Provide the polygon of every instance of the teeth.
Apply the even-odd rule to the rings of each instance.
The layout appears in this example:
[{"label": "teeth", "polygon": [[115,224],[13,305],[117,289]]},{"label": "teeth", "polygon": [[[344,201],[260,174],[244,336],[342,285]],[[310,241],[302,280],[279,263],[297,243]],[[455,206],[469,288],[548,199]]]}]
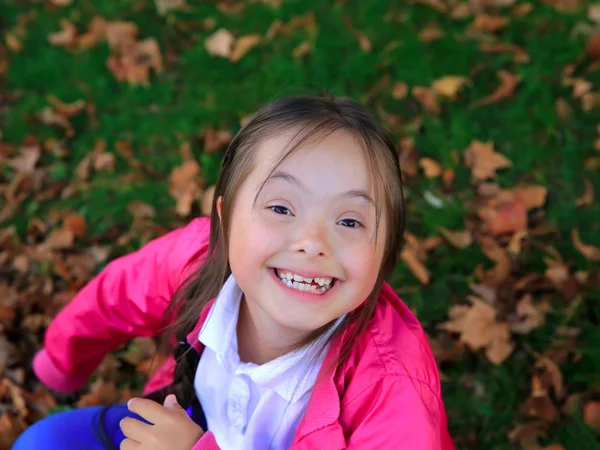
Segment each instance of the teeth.
[{"label": "teeth", "polygon": [[[311,292],[323,294],[330,289],[333,280],[330,278],[306,278],[302,276],[288,272],[284,274],[277,272],[279,277],[286,286],[305,292]],[[312,285],[313,280],[319,285],[317,286]]]}]

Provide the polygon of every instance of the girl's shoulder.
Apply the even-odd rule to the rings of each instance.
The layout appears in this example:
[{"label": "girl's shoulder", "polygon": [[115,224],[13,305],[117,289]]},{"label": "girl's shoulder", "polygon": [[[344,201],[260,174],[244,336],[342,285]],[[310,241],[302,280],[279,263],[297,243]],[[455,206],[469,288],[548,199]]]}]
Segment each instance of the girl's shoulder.
[{"label": "girl's shoulder", "polygon": [[429,387],[434,394],[440,395],[441,389],[438,369],[427,337],[418,319],[386,282],[383,287],[373,315],[366,330],[358,340],[350,356],[338,375],[338,380],[343,377],[346,394],[352,397],[352,391],[360,392],[379,380],[386,378],[407,378]]}]

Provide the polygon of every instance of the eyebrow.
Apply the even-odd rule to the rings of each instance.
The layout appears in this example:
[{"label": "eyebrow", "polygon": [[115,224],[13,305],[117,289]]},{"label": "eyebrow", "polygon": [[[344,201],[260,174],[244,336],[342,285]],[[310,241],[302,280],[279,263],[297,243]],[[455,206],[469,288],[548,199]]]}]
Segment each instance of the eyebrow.
[{"label": "eyebrow", "polygon": [[[306,190],[303,184],[295,177],[287,172],[281,171],[275,171],[265,182],[265,184],[271,181],[278,180],[282,180],[294,185],[303,190]],[[363,190],[357,189],[359,190],[350,190],[340,194],[337,198],[360,198],[364,200],[374,206],[375,206],[375,202],[368,193]]]}]

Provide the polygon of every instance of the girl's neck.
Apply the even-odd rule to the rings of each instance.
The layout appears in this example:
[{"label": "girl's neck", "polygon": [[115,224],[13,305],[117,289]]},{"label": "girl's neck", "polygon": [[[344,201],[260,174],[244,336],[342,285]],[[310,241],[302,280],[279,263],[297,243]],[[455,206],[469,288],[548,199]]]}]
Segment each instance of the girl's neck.
[{"label": "girl's neck", "polygon": [[265,311],[260,308],[256,303],[250,305],[248,300],[243,295],[240,305],[237,326],[237,336],[239,357],[242,362],[250,362],[259,365],[264,364],[289,352],[291,347],[296,344],[305,337],[294,330],[285,330],[275,324]]}]

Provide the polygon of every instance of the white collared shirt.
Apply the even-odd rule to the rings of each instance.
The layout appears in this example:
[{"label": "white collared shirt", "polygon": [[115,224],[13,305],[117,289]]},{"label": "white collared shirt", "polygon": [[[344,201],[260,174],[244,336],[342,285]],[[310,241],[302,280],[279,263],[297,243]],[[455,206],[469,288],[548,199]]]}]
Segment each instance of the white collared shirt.
[{"label": "white collared shirt", "polygon": [[295,432],[304,414],[312,389],[326,353],[327,347],[311,365],[317,351],[341,318],[332,326],[331,330],[307,348],[289,353],[262,365],[240,362],[236,330],[242,293],[232,274],[225,283],[211,310],[198,338],[205,346],[196,373],[194,382],[195,390],[206,416],[208,429],[213,433],[220,448],[224,450],[287,449],[291,446]]}]

